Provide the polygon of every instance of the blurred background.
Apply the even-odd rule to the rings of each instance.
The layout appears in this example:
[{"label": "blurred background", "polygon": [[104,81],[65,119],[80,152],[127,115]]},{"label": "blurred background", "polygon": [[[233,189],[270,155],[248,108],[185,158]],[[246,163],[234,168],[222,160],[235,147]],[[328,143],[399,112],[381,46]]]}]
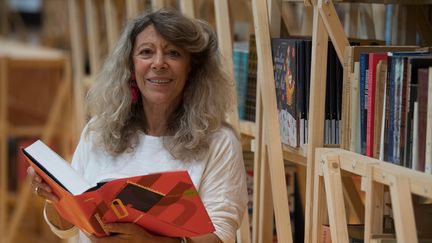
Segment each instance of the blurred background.
[{"label": "blurred background", "polygon": [[[84,108],[86,92],[109,52],[113,47],[125,22],[130,18],[146,10],[164,7],[176,8],[190,16],[206,20],[216,29],[218,14],[213,0],[25,0],[0,0],[0,166],[0,242],[62,242],[53,235],[44,222],[42,215],[43,201],[31,194],[26,179],[27,164],[19,149],[28,145],[37,139],[42,139],[66,159],[70,160],[82,129],[88,118]],[[252,126],[255,118],[256,66],[256,52],[250,51],[255,49],[253,20],[251,0],[229,0],[228,24],[232,39],[232,57],[234,68],[234,77],[237,83],[238,113],[243,126],[241,132],[245,150],[245,161],[248,172],[249,194],[252,199],[253,176],[252,169],[253,156],[250,151],[250,143],[253,138]],[[410,26],[397,27],[397,21],[407,21],[406,9],[397,6],[380,4],[341,3],[336,6],[345,31],[351,39],[376,39],[378,43],[393,44],[420,44],[420,37],[407,35],[410,30]],[[303,1],[272,1],[279,4],[282,15],[281,36],[310,36],[312,32],[312,8],[304,5]],[[426,15],[430,24],[431,9],[428,5]]]}]

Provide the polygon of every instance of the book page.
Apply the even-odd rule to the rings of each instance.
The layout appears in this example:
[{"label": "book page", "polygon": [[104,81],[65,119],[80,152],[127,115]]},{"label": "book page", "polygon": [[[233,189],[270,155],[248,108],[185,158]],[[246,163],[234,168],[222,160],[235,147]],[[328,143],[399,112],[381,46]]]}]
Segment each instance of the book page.
[{"label": "book page", "polygon": [[91,184],[84,180],[84,178],[80,175],[77,172],[71,165],[55,152],[52,150],[45,144],[39,140],[23,150],[31,156],[30,159],[38,166],[43,170],[56,181],[60,183],[64,188],[74,195],[78,195],[84,192],[92,186]]}]

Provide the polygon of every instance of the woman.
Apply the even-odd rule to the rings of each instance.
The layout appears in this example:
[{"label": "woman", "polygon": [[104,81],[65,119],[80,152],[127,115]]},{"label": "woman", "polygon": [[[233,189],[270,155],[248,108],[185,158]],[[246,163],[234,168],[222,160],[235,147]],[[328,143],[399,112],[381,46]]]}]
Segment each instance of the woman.
[{"label": "woman", "polygon": [[[245,174],[240,143],[234,132],[224,121],[225,116],[233,101],[233,88],[230,81],[222,70],[215,34],[206,23],[188,18],[175,11],[159,10],[159,11],[138,17],[127,25],[114,51],[107,59],[97,79],[88,96],[88,107],[92,118],[84,130],[72,160],[72,166],[91,183],[110,178],[120,178],[163,171],[182,170],[188,171],[216,229],[214,233],[188,239],[188,242],[235,242],[235,232],[240,224],[247,201]],[[108,228],[115,235],[102,238],[98,238],[79,232],[80,242],[184,242],[184,239],[155,236],[136,225],[123,223],[124,224],[109,224]],[[45,209],[45,217],[52,230],[60,237],[67,238],[77,234],[78,229],[63,219],[51,204],[47,203]],[[29,173],[32,178],[32,186],[36,194],[50,201],[58,200],[45,183],[29,168]]]}]

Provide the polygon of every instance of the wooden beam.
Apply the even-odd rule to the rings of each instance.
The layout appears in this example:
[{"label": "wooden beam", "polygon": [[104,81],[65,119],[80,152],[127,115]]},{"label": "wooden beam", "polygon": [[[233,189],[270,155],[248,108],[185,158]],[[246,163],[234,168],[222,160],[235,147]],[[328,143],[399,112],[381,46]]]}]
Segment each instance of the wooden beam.
[{"label": "wooden beam", "polygon": [[382,234],[383,232],[383,214],[384,204],[383,200],[384,196],[384,185],[380,184],[373,181],[373,165],[367,165],[366,175],[362,177],[362,185],[364,181],[366,194],[365,199],[365,220],[364,243],[370,243],[372,239],[371,235]]},{"label": "wooden beam", "polygon": [[424,197],[432,198],[432,177],[425,173],[413,170],[408,170],[403,167],[376,159],[365,156],[352,152],[341,149],[329,149],[321,148],[324,150],[334,153],[339,154],[341,168],[349,172],[362,176],[366,176],[366,169],[369,164],[374,165],[373,176],[373,181],[389,186],[391,182],[391,175],[397,175],[400,177],[408,178],[409,186],[411,193]]},{"label": "wooden beam", "polygon": [[267,6],[265,1],[252,0],[257,49],[259,73],[258,82],[258,87],[261,91],[264,110],[263,112],[266,126],[272,129],[266,129],[266,134],[268,149],[268,157],[270,162],[270,170],[273,202],[274,206],[277,235],[281,242],[292,242],[291,224],[290,220],[284,168],[283,158],[279,130],[279,126],[276,102],[275,83],[273,75],[273,70],[271,48],[270,35]]},{"label": "wooden beam", "polygon": [[194,0],[180,0],[180,8],[183,14],[184,14],[189,17],[194,18],[195,18]]},{"label": "wooden beam", "polygon": [[7,233],[6,228],[7,224],[8,212],[7,208],[8,188],[8,138],[7,134],[8,128],[8,116],[7,112],[8,108],[8,96],[7,63],[7,59],[3,57],[0,57],[0,235],[4,237]]},{"label": "wooden beam", "polygon": [[280,37],[281,23],[281,10],[282,4],[280,0],[267,0],[267,5],[269,21],[270,35],[272,38],[276,38]]},{"label": "wooden beam", "polygon": [[81,20],[81,16],[79,13],[79,4],[78,0],[69,0],[68,3],[70,29],[71,43],[71,54],[73,70],[73,84],[74,106],[76,114],[75,119],[76,128],[77,132],[76,136],[78,137],[84,127],[85,120],[84,101],[83,81],[84,71],[84,59],[82,39]]},{"label": "wooden beam", "polygon": [[[314,163],[315,165],[313,185],[313,206],[311,215],[312,219],[309,226],[306,229],[310,228],[309,234],[305,234],[305,242],[309,242],[318,243],[322,242],[322,230],[323,224],[328,222],[328,217],[326,201],[326,194],[324,186],[323,170],[323,166],[325,162],[323,155],[322,150],[317,149],[317,151]],[[308,204],[308,201],[305,202]]]},{"label": "wooden beam", "polygon": [[418,243],[417,233],[414,215],[414,211],[411,196],[409,179],[396,174],[391,176],[390,188],[392,207],[393,215],[397,239],[398,242],[403,242]]},{"label": "wooden beam", "polygon": [[352,177],[350,176],[344,176],[342,177],[343,185],[342,183],[345,201],[348,205],[350,210],[349,212],[353,213],[354,218],[360,223],[363,224],[364,222],[365,207],[360,196],[358,192],[356,191],[354,182]]},{"label": "wooden beam", "polygon": [[332,242],[349,242],[348,233],[344,200],[340,166],[339,162],[339,158],[336,156],[327,156],[324,161],[323,168],[323,174],[325,187],[327,206],[328,210],[329,218],[330,229]]},{"label": "wooden beam", "polygon": [[[224,68],[227,72],[234,88],[234,92],[236,92],[236,83],[234,79],[233,56],[232,46],[233,41],[230,20],[228,2],[227,0],[214,0],[216,23],[217,32],[219,45],[223,59],[223,63],[225,63]],[[239,119],[237,107],[237,100],[234,100],[234,103],[228,116],[229,121],[232,126],[239,132]]]},{"label": "wooden beam", "polygon": [[151,2],[152,10],[154,11],[165,7],[165,3],[164,0],[151,0]]},{"label": "wooden beam", "polygon": [[88,49],[90,64],[90,77],[93,79],[99,71],[101,63],[100,61],[102,57],[101,58],[100,39],[100,33],[99,28],[98,13],[96,4],[94,0],[86,0],[85,3],[85,13],[86,25],[88,29],[87,34],[87,39]]},{"label": "wooden beam", "polygon": [[261,194],[264,193],[261,189],[260,182],[262,181],[261,174],[261,163],[264,163],[263,156],[265,146],[263,136],[264,138],[263,119],[263,104],[261,94],[261,90],[258,88],[256,91],[256,111],[255,122],[256,120],[254,146],[252,146],[254,151],[254,167],[253,200],[253,205],[252,228],[252,242],[258,243],[261,238],[260,230],[263,226],[263,221],[260,216],[263,208],[260,203]]},{"label": "wooden beam", "polygon": [[334,6],[332,1],[325,1],[323,4],[323,0],[319,0],[318,6],[324,23],[328,33],[334,46],[339,59],[341,63],[343,63],[345,55],[344,53],[347,46],[349,46],[349,42],[344,32],[344,30],[338,17]]},{"label": "wooden beam", "polygon": [[126,2],[125,0],[126,8],[126,14],[128,19],[131,19],[137,16],[138,16],[139,12],[139,7],[138,0],[127,0]]},{"label": "wooden beam", "polygon": [[[49,143],[56,131],[56,126],[62,115],[64,105],[66,105],[66,98],[68,97],[68,93],[70,93],[71,82],[70,78],[66,77],[62,82],[55,93],[55,98],[49,114],[47,120],[42,137],[41,138],[45,143]],[[14,211],[9,223],[8,232],[7,238],[5,243],[13,242],[14,237],[17,232],[19,224],[23,218],[29,199],[31,195],[31,185],[28,181],[28,183],[24,183],[24,185],[20,191],[18,202],[19,202]]]},{"label": "wooden beam", "polygon": [[114,47],[119,37],[119,26],[118,22],[117,11],[114,0],[106,0],[104,1],[104,5],[107,33],[107,37],[108,49],[109,51],[113,50]]},{"label": "wooden beam", "polygon": [[323,146],[324,136],[324,120],[325,102],[326,84],[327,55],[328,45],[328,34],[319,10],[318,6],[314,6],[313,32],[312,41],[311,77],[309,110],[308,131],[307,165],[306,196],[305,219],[305,243],[314,243],[317,241],[312,241],[312,237],[316,237],[312,235],[313,215],[312,216],[313,208],[316,206],[314,196],[315,157],[315,148]]},{"label": "wooden beam", "polygon": [[272,197],[272,186],[271,184],[269,160],[267,147],[263,147],[261,166],[260,172],[261,172],[260,190],[261,194],[260,193],[259,203],[261,206],[259,218],[260,218],[259,237],[257,242],[262,243],[273,242],[273,231],[274,227],[273,218],[274,214],[273,209],[274,209],[273,205],[274,201]]}]

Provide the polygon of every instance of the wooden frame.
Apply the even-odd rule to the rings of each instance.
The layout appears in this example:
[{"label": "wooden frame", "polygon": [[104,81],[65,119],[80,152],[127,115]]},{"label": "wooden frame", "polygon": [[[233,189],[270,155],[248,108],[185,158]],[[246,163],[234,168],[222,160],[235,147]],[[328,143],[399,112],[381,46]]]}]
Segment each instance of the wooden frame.
[{"label": "wooden frame", "polygon": [[[315,242],[320,242],[321,225],[325,223],[324,218],[319,216],[324,214],[328,211],[330,224],[338,227],[331,227],[331,237],[333,242],[348,242],[348,233],[343,204],[342,187],[341,179],[342,171],[361,176],[366,194],[365,229],[365,242],[371,242],[375,235],[382,235],[382,220],[378,215],[382,215],[383,204],[382,199],[384,185],[388,186],[390,190],[393,213],[395,221],[396,235],[398,242],[418,242],[412,201],[407,199],[413,194],[428,198],[432,198],[432,177],[423,173],[405,168],[392,164],[344,150],[340,149],[329,149],[321,148],[316,150],[316,166],[315,181],[325,181],[325,183],[316,183],[315,193],[316,203],[314,206],[314,215],[317,220],[313,222],[313,234],[312,239]],[[324,193],[324,188],[326,191],[326,201],[318,195]],[[328,205],[326,210],[325,204]]]},{"label": "wooden frame", "polygon": [[[288,149],[285,145],[281,148],[278,130],[274,88],[274,82],[271,65],[270,43],[269,38],[275,32],[269,29],[269,21],[279,17],[265,15],[269,12],[275,13],[272,8],[268,10],[266,6],[276,6],[275,1],[253,0],[255,29],[257,42],[258,61],[257,112],[255,128],[255,156],[254,199],[253,242],[266,242],[271,240],[268,232],[271,228],[271,217],[273,210],[268,207],[269,202],[273,201],[278,238],[285,242],[293,242],[288,235],[290,228],[290,223],[282,223],[278,216],[288,214],[283,204],[288,205],[288,200],[275,196],[285,194],[286,188],[281,175],[277,171],[282,172],[283,158],[289,158],[293,161],[307,166],[305,220],[305,242],[316,242],[318,236],[312,226],[318,219],[321,223],[328,216],[322,211],[314,211],[319,202],[319,207],[325,206],[324,192],[316,190],[325,184],[329,186],[340,186],[331,190],[332,195],[339,196],[343,184],[333,177],[325,180],[321,177],[315,177],[315,149],[323,146],[324,125],[325,83],[327,60],[328,38],[330,38],[335,47],[339,60],[344,63],[349,43],[342,26],[338,18],[332,1],[316,0],[311,1],[305,0],[303,4],[314,7],[312,46],[312,59],[308,133],[308,146],[301,149]],[[355,193],[350,193],[347,197],[349,203],[358,217],[363,214],[364,208],[355,197],[359,196]],[[390,3],[421,4],[425,2],[419,1],[350,1],[348,2]],[[330,205],[339,216],[345,213],[342,209]],[[347,234],[342,233],[334,236],[342,241],[347,239]],[[372,183],[371,186],[378,194],[382,188]],[[259,163],[267,164],[271,177],[269,180],[265,165],[260,165]],[[347,136],[347,131],[344,127],[341,136]],[[346,125],[347,117],[343,117],[342,125]],[[421,25],[420,29],[428,29],[427,25]],[[340,145],[344,147],[349,146],[342,141]],[[334,172],[330,166],[326,172]],[[344,67],[344,76],[348,74],[345,66]],[[333,221],[343,226],[344,222]],[[428,32],[423,30],[422,34],[427,36]],[[270,189],[272,191],[273,197],[268,194]],[[350,179],[342,178],[346,182],[350,182]],[[343,202],[343,198],[338,198],[339,202]],[[261,198],[267,197],[267,202]],[[287,1],[291,2],[303,2],[301,1]],[[378,221],[372,225],[378,225]],[[372,220],[369,215],[368,221]],[[271,126],[271,130],[266,128]]]},{"label": "wooden frame", "polygon": [[[272,198],[275,215],[276,227],[278,238],[281,242],[293,242],[291,228],[291,223],[289,215],[287,192],[285,177],[282,148],[279,130],[279,125],[276,104],[275,82],[273,75],[272,56],[271,52],[269,16],[266,1],[253,0],[252,2],[258,60],[257,97],[256,132],[257,136],[256,138],[254,175],[258,179],[254,179],[254,197],[253,242],[268,242],[272,241],[272,215],[271,205],[268,205],[269,198]],[[270,182],[271,186],[272,197],[263,198],[269,190],[264,190],[270,188]],[[259,181],[263,184],[258,188]]]},{"label": "wooden frame", "polygon": [[[23,45],[5,42],[4,45],[9,45],[12,50],[8,53],[0,53],[0,64],[1,75],[0,80],[1,91],[0,110],[0,145],[1,153],[0,164],[1,168],[0,209],[1,214],[0,225],[0,232],[4,243],[12,242],[25,211],[28,200],[31,194],[30,183],[25,183],[20,190],[15,210],[10,217],[7,208],[8,191],[7,156],[8,146],[7,142],[10,135],[41,136],[46,141],[59,134],[56,130],[60,118],[65,116],[65,106],[71,104],[66,102],[71,100],[71,80],[70,65],[68,57],[64,52],[40,49],[36,49]],[[59,77],[57,90],[53,93],[54,99],[48,113],[45,124],[41,126],[35,126],[15,125],[10,122],[8,111],[9,104],[8,97],[8,87],[12,73],[12,70],[19,70],[20,68],[45,69],[61,70],[61,77]],[[72,140],[67,132],[61,135],[69,142]]]}]

